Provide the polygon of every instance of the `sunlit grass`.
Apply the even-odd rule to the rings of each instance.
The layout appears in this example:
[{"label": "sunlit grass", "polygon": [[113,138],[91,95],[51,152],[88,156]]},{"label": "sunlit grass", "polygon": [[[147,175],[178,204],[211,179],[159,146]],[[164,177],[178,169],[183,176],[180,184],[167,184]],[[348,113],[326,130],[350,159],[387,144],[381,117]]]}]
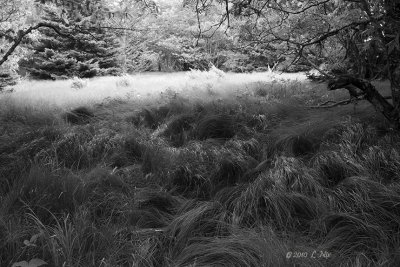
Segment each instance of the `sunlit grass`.
[{"label": "sunlit grass", "polygon": [[218,94],[223,95],[240,90],[244,89],[246,84],[258,82],[269,82],[273,80],[297,80],[301,82],[305,80],[305,76],[301,74],[286,74],[262,73],[240,74],[226,73],[221,77],[209,72],[193,72],[139,74],[129,76],[117,77],[102,77],[85,80],[86,85],[81,88],[73,88],[74,80],[46,81],[37,81],[25,80],[14,87],[14,92],[6,95],[0,95],[0,101],[8,100],[13,102],[18,106],[54,106],[62,108],[69,108],[84,105],[90,105],[101,102],[108,98],[114,98],[128,100],[140,99],[159,96],[160,93],[169,90],[181,93],[185,96],[189,94],[198,95],[208,95],[212,91]]}]

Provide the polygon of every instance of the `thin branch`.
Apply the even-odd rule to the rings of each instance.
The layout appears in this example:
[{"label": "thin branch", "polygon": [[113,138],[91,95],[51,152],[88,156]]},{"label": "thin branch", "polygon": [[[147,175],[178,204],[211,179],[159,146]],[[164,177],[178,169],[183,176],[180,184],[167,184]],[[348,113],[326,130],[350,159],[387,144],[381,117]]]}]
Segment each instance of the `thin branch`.
[{"label": "thin branch", "polygon": [[316,106],[308,106],[308,108],[315,109],[327,108],[331,108],[339,106],[346,105],[351,103],[355,103],[361,100],[365,100],[365,98],[359,98],[355,99],[350,99],[342,101],[336,102],[332,101],[330,101],[335,103],[331,105],[321,105],[323,104]]},{"label": "thin branch", "polygon": [[[339,106],[346,105],[353,103],[357,103],[358,101],[367,100],[364,95],[360,97],[354,98],[337,102],[333,101],[334,100],[329,100],[317,106],[307,106],[307,108],[316,109],[320,109],[331,108]],[[390,96],[386,96],[385,99],[392,99],[392,97]],[[335,103],[331,105],[326,105],[329,103]]]},{"label": "thin branch", "polygon": [[197,20],[198,24],[198,30],[199,30],[196,41],[196,45],[195,46],[197,47],[199,43],[200,37],[201,39],[202,32],[200,18],[199,1],[200,0],[196,0],[196,8],[195,6]]},{"label": "thin branch", "polygon": [[308,6],[297,11],[290,11],[286,9],[283,8],[281,4],[277,3],[276,3],[279,8],[275,7],[271,5],[268,6],[268,7],[277,11],[284,12],[282,13],[292,14],[294,15],[303,13],[309,9],[322,5],[323,5],[331,1],[332,0],[323,0],[325,1],[315,3]]},{"label": "thin branch", "polygon": [[[365,20],[357,22],[352,22],[354,23],[347,24],[339,28],[325,33],[318,38],[313,41],[312,41],[309,42],[301,45],[305,46],[309,46],[320,43],[324,41],[330,37],[333,36],[337,35],[337,34],[346,29],[357,26],[364,25],[371,23],[374,20],[370,19],[369,20]],[[381,16],[374,19],[375,20],[379,20],[383,19],[383,16]]]},{"label": "thin branch", "polygon": [[229,5],[228,7],[229,2],[228,1],[230,0],[225,0],[225,9],[227,18],[228,26],[227,25],[228,29],[230,27],[230,23],[229,10]]}]

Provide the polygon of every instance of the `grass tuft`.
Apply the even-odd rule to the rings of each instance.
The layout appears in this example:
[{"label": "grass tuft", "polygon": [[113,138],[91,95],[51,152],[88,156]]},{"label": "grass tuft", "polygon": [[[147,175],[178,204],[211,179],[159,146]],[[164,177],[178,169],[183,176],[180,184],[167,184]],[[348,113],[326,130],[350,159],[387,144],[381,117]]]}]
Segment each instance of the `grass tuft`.
[{"label": "grass tuft", "polygon": [[79,193],[83,186],[82,182],[80,178],[68,172],[65,173],[61,172],[59,173],[53,172],[47,168],[34,165],[29,172],[22,176],[16,181],[14,183],[11,189],[6,196],[5,196],[1,206],[1,213],[5,215],[13,213],[13,211],[23,211],[26,207],[30,207],[39,217],[43,221],[47,222],[48,212],[49,211],[55,214],[69,213],[73,214],[79,204],[81,197]]},{"label": "grass tuft", "polygon": [[182,146],[188,142],[192,134],[192,131],[194,127],[194,123],[196,120],[196,116],[192,114],[183,114],[181,115],[177,115],[171,118],[166,124],[165,130],[160,135],[163,136],[170,142],[172,146],[177,147]]},{"label": "grass tuft", "polygon": [[289,264],[285,257],[288,248],[284,243],[279,240],[273,232],[263,229],[262,231],[250,230],[242,230],[236,233],[226,237],[200,238],[196,243],[191,244],[184,249],[181,253],[174,261],[174,266],[260,266],[284,266]]},{"label": "grass tuft", "polygon": [[235,134],[236,127],[232,117],[228,115],[222,114],[217,114],[215,115],[210,115],[205,117],[199,121],[195,129],[195,135],[199,140],[203,140],[211,138],[220,139],[228,139],[232,138]]},{"label": "grass tuft", "polygon": [[226,213],[222,206],[216,202],[195,202],[191,201],[182,207],[178,214],[169,225],[167,228],[167,234],[170,238],[169,240],[172,251],[171,252],[174,257],[182,253],[183,249],[195,241],[198,237],[224,236],[229,235],[230,231],[229,225],[225,221]]},{"label": "grass tuft", "polygon": [[63,117],[66,122],[73,124],[86,124],[90,122],[90,121],[94,116],[93,112],[87,108],[85,107],[78,107],[64,114]]}]

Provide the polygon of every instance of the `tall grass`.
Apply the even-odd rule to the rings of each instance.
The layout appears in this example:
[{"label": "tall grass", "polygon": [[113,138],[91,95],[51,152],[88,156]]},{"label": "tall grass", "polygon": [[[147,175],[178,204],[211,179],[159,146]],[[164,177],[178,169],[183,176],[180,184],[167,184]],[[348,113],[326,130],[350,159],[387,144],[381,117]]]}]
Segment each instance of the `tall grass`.
[{"label": "tall grass", "polygon": [[269,266],[282,266],[289,265],[288,260],[284,257],[288,249],[287,245],[280,241],[272,231],[268,229],[262,229],[258,230],[239,230],[233,234],[226,237],[209,237],[199,239],[198,242],[192,244],[186,247],[176,259],[173,266]]},{"label": "tall grass", "polygon": [[[310,110],[303,106],[345,97],[343,92],[325,92],[321,85],[312,84],[299,77],[287,77],[275,73],[263,74],[226,74],[215,72],[197,72],[162,75],[145,74],[122,77],[106,77],[88,80],[86,86],[76,89],[71,88],[71,81],[43,82],[21,82],[14,92],[1,95],[0,122],[0,266],[33,259],[42,259],[50,266],[395,266],[399,258],[400,195],[400,140],[397,132],[389,129],[366,103],[360,103],[354,112],[353,107],[341,107],[331,110]],[[306,258],[289,257],[297,253],[308,253]],[[311,258],[313,251],[325,257]]]},{"label": "tall grass", "polygon": [[[250,82],[263,81],[269,81],[272,79],[270,74],[266,73],[240,74],[232,74],[228,73],[221,77],[210,72],[204,72],[196,73],[194,70],[193,73],[179,73],[165,74],[161,73],[149,74],[138,74],[130,76],[118,77],[103,77],[86,80],[86,86],[78,90],[71,88],[71,81],[67,80],[63,81],[32,81],[26,80],[15,86],[13,93],[0,97],[3,99],[10,99],[18,103],[18,106],[41,106],[43,102],[60,107],[72,107],[83,106],[102,102],[106,97],[117,98],[128,98],[130,99],[152,97],[156,96],[167,88],[176,89],[177,92],[185,94],[190,87],[203,88],[210,83],[220,91],[227,93],[234,88],[239,88],[245,84]],[[304,81],[306,75],[283,74],[282,79]],[[201,88],[205,96],[208,92]]]}]

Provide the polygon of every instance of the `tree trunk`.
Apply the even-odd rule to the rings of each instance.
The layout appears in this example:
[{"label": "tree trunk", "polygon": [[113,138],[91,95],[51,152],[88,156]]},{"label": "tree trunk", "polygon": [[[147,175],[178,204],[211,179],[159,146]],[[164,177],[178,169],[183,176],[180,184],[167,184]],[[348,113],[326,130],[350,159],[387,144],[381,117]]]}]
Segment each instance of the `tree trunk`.
[{"label": "tree trunk", "polygon": [[354,87],[355,87],[362,91],[362,94],[366,100],[367,100],[374,106],[376,110],[380,112],[395,128],[400,129],[400,115],[393,105],[388,102],[385,97],[382,96],[370,82],[360,78],[356,78],[351,76],[343,76],[338,78],[331,81],[328,86],[329,90],[334,90],[342,88],[348,89],[351,96],[355,97]]},{"label": "tree trunk", "polygon": [[[397,117],[399,117],[400,105],[400,49],[399,45],[400,27],[400,1],[396,0],[385,0],[385,7],[386,11],[385,26],[385,34],[388,39],[389,37],[388,48],[388,74],[391,85],[391,90],[393,99],[394,113],[397,113]],[[396,122],[399,124],[399,121]]]}]

